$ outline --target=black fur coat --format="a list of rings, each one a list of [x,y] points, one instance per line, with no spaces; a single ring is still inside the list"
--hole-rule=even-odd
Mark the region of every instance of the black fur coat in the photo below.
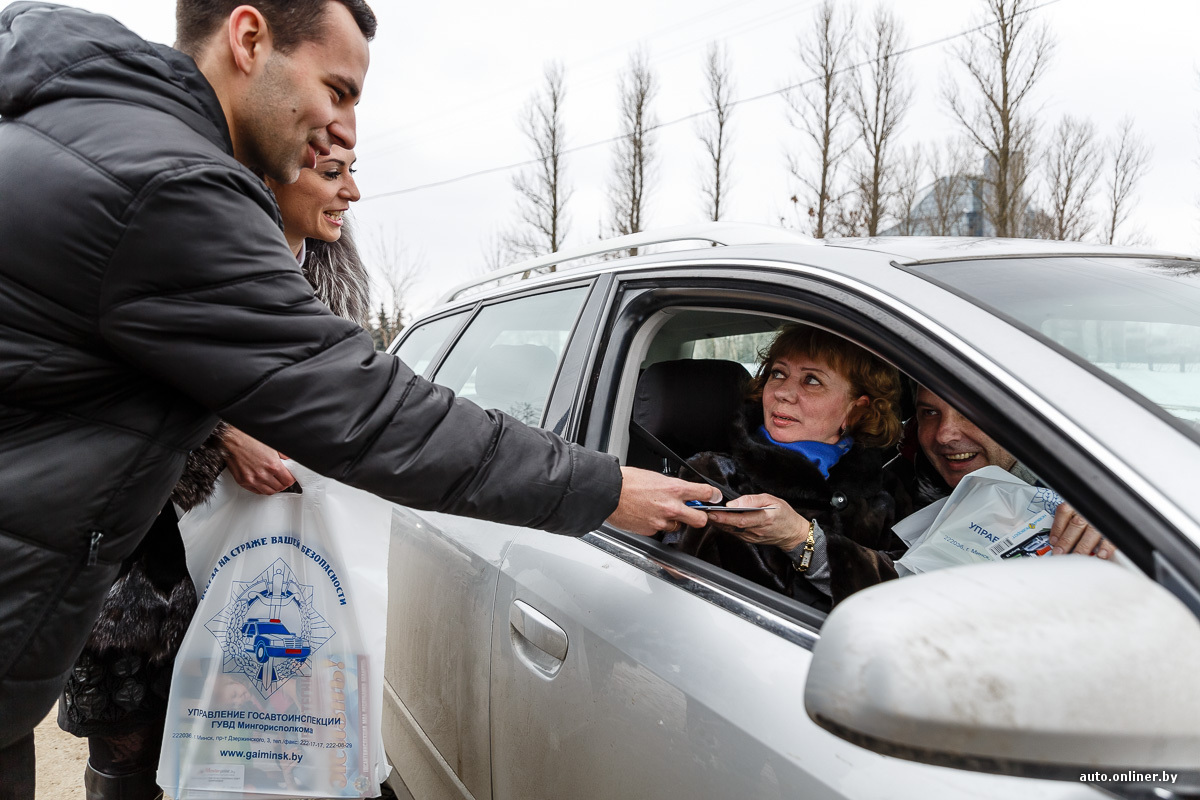
[[[828,480],[805,456],[762,440],[756,432],[762,424],[761,406],[747,404],[732,434],[732,454],[704,452],[689,459],[689,465],[741,494],[769,493],[784,500],[806,519],[815,518],[826,537],[833,605],[858,590],[896,576],[889,553],[903,551],[904,545],[890,530],[894,523],[912,512],[912,504],[901,480],[883,467],[890,451],[854,445],[829,471]],[[680,549],[752,581],[819,608],[829,608],[830,599],[806,581],[779,547],[749,544],[711,524],[703,529],[687,529],[678,545]],[[683,470],[680,477],[689,478],[690,470]]]
[[[77,736],[119,736],[163,718],[175,657],[197,605],[196,593],[186,567],[184,550],[175,518],[175,512],[169,502],[133,553],[126,559],[105,600],[88,641],[68,677],[59,706],[58,721],[62,729]],[[186,511],[207,500],[225,463],[226,452],[221,442],[226,426],[220,422],[203,446],[190,453],[184,470],[170,500]]]

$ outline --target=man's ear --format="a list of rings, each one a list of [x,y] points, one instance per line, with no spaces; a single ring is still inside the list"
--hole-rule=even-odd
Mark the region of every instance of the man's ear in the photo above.
[[[264,62],[272,47],[271,33],[265,19],[257,8],[249,5],[241,5],[234,9],[230,16],[227,26],[230,47],[234,64],[239,72],[250,76]]]

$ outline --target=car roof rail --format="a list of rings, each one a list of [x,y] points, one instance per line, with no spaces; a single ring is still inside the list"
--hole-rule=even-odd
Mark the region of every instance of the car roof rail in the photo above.
[[[547,255],[497,269],[453,287],[438,300],[438,305],[454,300],[471,290],[513,275],[528,273],[554,266],[559,267],[566,263],[604,255],[633,248],[659,244],[692,241],[710,242],[715,245],[786,244],[821,244],[819,240],[791,230],[769,225],[746,223],[709,222],[705,223],[671,227],[625,235],[564,249]]]

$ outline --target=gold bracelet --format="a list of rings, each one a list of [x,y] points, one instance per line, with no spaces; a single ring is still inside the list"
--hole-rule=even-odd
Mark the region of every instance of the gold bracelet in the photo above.
[[[815,518],[809,520],[809,525],[807,538],[799,565],[793,563],[794,569],[799,572],[803,573],[809,569],[815,546],[815,539],[814,535],[815,525]]]

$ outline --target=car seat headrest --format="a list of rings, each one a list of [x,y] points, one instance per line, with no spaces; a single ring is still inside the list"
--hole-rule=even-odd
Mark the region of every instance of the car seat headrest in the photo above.
[[[540,420],[557,364],[557,358],[552,350],[544,345],[521,344],[517,345],[493,345],[477,367],[475,378],[476,402],[486,408],[496,408],[526,423],[537,424]]]
[[[731,428],[742,406],[746,386],[751,376],[740,363],[724,360],[678,360],[655,363],[646,368],[638,381],[631,418],[685,459],[704,451],[729,452]]]

